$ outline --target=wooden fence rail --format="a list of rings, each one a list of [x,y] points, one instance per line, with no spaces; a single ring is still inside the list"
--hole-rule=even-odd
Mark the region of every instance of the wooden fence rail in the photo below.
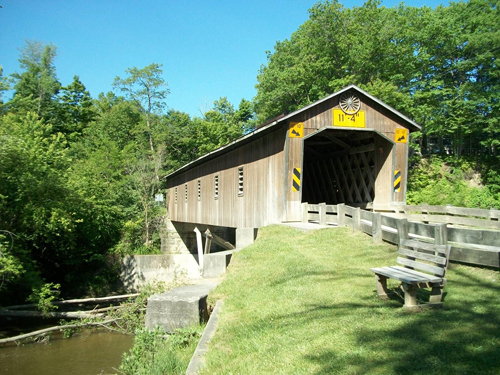
[[[450,260],[476,265],[495,267],[500,267],[500,231],[485,229],[477,229],[446,226],[455,223],[426,220],[437,224],[421,222],[412,215],[403,213],[412,211],[400,210],[397,214],[374,212],[344,205],[312,204],[302,203],[303,222],[316,222],[323,225],[331,224],[351,227],[355,230],[360,230],[372,236],[374,242],[386,241],[398,245],[401,232],[411,238],[429,242],[451,244]],[[498,216],[498,210],[486,210],[464,209],[460,210],[456,207],[447,206],[442,209],[451,209],[455,212],[468,212],[469,213],[482,211],[491,212],[490,220],[476,219],[482,223],[499,223],[494,221]],[[439,206],[425,206],[437,211]],[[418,206],[398,206],[405,208]],[[486,225],[482,227],[492,228]]]
[[[454,225],[461,225],[471,227],[478,227],[483,229],[487,228],[500,230],[500,210],[494,209],[490,210],[456,207],[450,205],[444,206],[433,206],[424,204],[422,205],[377,205],[373,206],[373,211],[382,212],[386,215],[396,217],[404,217],[411,221],[417,221],[439,223],[444,223]]]

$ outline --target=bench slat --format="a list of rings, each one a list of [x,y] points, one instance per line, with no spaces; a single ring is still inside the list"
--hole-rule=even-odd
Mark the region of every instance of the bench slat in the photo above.
[[[447,257],[447,251],[448,245],[438,245],[430,243],[428,243],[416,240],[410,240],[402,239],[400,245],[404,247],[409,247],[416,248],[429,251],[436,252],[443,254]]]
[[[381,268],[373,268],[370,270],[376,274],[380,275],[403,282],[410,284],[416,284],[421,282],[425,282],[426,280],[425,278],[417,277],[417,276],[395,270],[391,267],[385,267]]]
[[[418,271],[412,270],[408,268],[399,266],[392,266],[391,268],[399,270],[403,272],[418,276],[420,276],[424,278],[426,277],[428,278],[430,282],[440,282],[444,280],[444,277],[437,276],[424,273]]]
[[[397,263],[424,271],[432,273],[440,276],[444,276],[445,270],[445,269],[440,267],[434,266],[420,262],[407,259],[406,258],[398,257],[397,259]]]
[[[398,252],[402,255],[408,256],[414,258],[428,261],[441,265],[446,265],[446,259],[445,257],[437,256],[421,252],[400,248]]]
[[[433,283],[440,283],[444,280],[439,277],[425,274],[405,268],[397,266],[392,266],[390,267],[372,268],[371,271],[378,274],[409,284],[414,284],[430,282]]]

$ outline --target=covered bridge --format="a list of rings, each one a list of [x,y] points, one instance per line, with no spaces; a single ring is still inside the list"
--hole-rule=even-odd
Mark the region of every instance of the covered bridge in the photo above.
[[[356,86],[351,85],[325,98],[259,127],[254,131],[221,148],[207,154],[184,166],[167,176],[167,186],[169,190],[168,207],[171,222],[197,223],[202,225],[235,228],[256,228],[279,222],[301,221],[301,202],[335,204],[342,203],[366,208],[374,204],[405,204],[408,160],[408,133],[421,129],[418,124]]]

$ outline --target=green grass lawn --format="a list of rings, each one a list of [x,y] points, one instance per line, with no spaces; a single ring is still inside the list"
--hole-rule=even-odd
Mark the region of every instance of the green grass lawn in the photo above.
[[[402,311],[402,292],[389,301],[382,301],[376,296],[374,275],[369,271],[371,267],[395,265],[397,248],[388,244],[373,245],[370,236],[344,228],[336,228],[305,232],[282,226],[271,226],[260,230],[258,239],[254,244],[234,255],[225,280],[210,296],[212,302],[224,299],[218,329],[210,345],[203,374],[482,374],[500,374],[500,333],[499,272],[495,271],[452,264],[447,273],[448,284],[445,288],[444,309],[413,313]],[[398,287],[396,281],[389,286]],[[427,297],[423,292],[418,298]]]

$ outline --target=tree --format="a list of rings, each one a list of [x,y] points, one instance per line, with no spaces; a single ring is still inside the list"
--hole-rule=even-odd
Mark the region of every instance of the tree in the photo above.
[[[197,155],[200,156],[206,153],[223,146],[235,140],[254,128],[253,115],[252,107],[248,101],[241,100],[239,109],[235,110],[233,106],[225,96],[214,101],[212,109],[204,113],[202,118],[195,118],[193,121],[196,131],[196,143]]]
[[[96,117],[95,109],[94,109],[91,96],[81,81],[78,76],[74,76],[73,81],[70,85],[61,88],[59,96],[61,103],[59,107],[60,114],[59,117],[64,124],[63,129],[69,140],[74,140],[82,135],[83,131]]]
[[[3,68],[4,67],[0,66],[0,115],[2,115],[4,111],[4,109],[3,92],[8,90],[10,89],[10,85],[7,77],[3,77]]]
[[[157,151],[157,145],[154,138],[155,134],[154,123],[156,121],[155,114],[161,114],[166,105],[164,100],[169,93],[167,85],[162,77],[161,65],[153,63],[142,69],[138,69],[135,67],[127,69],[126,72],[129,76],[123,80],[117,76],[112,84],[114,88],[125,94],[126,98],[136,103],[145,117],[145,130],[148,137],[151,155],[154,155]]]
[[[500,42],[500,11],[496,3],[485,0],[475,0],[453,3],[433,9],[426,7],[419,8],[400,5],[394,8],[385,8],[377,1],[368,0],[361,7],[345,8],[336,0],[319,2],[311,8],[309,18],[288,40],[277,42],[273,52],[268,52],[267,63],[259,72],[255,105],[259,120],[263,121],[282,113],[288,113],[323,97],[351,83],[357,84],[422,125],[422,130],[416,138],[423,152],[427,152],[428,139],[432,137],[440,143],[439,149],[444,152],[443,141],[451,142],[451,152],[458,157],[464,153],[497,153],[500,131],[499,109],[500,79],[498,64],[500,49],[496,47]]]
[[[158,218],[150,216],[155,207],[154,196],[161,188],[161,183],[164,173],[162,169],[164,161],[166,145],[164,141],[165,137],[165,130],[161,126],[160,118],[166,105],[164,101],[169,92],[167,85],[162,76],[161,65],[153,63],[142,69],[132,68],[126,70],[128,77],[124,79],[116,77],[113,84],[114,88],[125,94],[126,98],[136,104],[144,117],[143,126],[135,130],[136,134],[145,133],[149,147],[146,159],[141,155],[137,156],[135,164],[130,164],[129,173],[135,175],[136,191],[140,196],[139,202],[142,208],[142,219],[144,223],[144,245],[148,246],[152,244],[151,240],[153,232],[158,228]]]
[[[56,56],[56,48],[53,44],[45,45],[41,42],[35,41],[26,41],[26,46],[21,50],[20,65],[24,71],[21,73],[14,73],[12,76],[15,82],[14,89],[15,90],[14,97],[10,105],[14,109],[24,112],[30,111],[35,113],[42,119],[47,122],[56,123],[58,112],[57,107],[58,103],[57,98],[61,85],[56,76],[56,70],[54,64],[54,60]]]

